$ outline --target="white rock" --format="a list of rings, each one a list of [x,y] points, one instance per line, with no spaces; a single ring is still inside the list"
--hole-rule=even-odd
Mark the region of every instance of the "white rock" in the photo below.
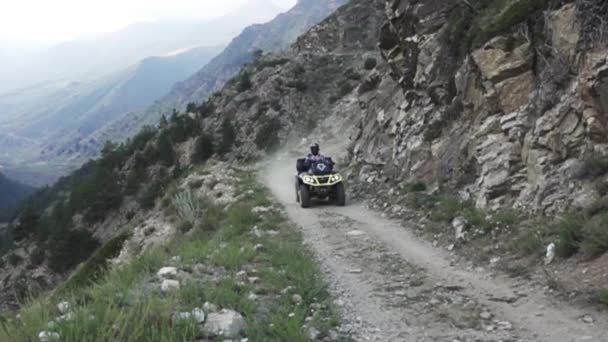
[[[163,279],[172,279],[176,278],[177,274],[177,268],[175,267],[162,267],[157,273],[158,276]]]
[[[164,279],[161,285],[161,291],[165,293],[172,292],[173,292],[179,289],[180,288],[180,284],[178,280]]]
[[[74,316],[72,312],[69,312],[65,314],[58,317],[57,320],[59,322],[66,322],[70,321],[74,319]]]
[[[246,281],[248,281],[248,275],[246,271],[240,271],[236,273],[236,277],[237,279],[245,282]]]
[[[218,312],[219,310],[219,308],[214,304],[208,303],[210,302],[205,302],[203,306],[203,310],[208,314]]]
[[[308,332],[309,332],[308,336],[310,341],[316,341],[320,335],[321,334],[320,331],[313,327],[311,327]]]
[[[298,305],[302,303],[303,302],[303,298],[298,294],[294,294],[292,297],[292,301],[293,303]]]
[[[57,333],[55,332],[43,331],[38,334],[38,338],[40,342],[47,342],[56,341],[60,341],[60,335]]]
[[[70,303],[66,301],[63,301],[59,303],[58,302],[57,307],[58,311],[63,315],[69,312],[71,308],[71,307]]]
[[[464,217],[457,217],[452,220],[452,225],[455,231],[455,236],[456,240],[464,240],[466,237],[466,230],[468,223]]]
[[[489,320],[494,316],[489,312],[485,311],[481,313],[480,314],[480,318],[485,320]]]
[[[594,323],[594,319],[590,316],[588,315],[586,315],[582,317],[582,321],[587,324],[592,324]]]
[[[552,243],[548,245],[546,249],[545,264],[546,265],[550,264],[554,259],[555,257],[555,250],[556,246],[555,243]]]
[[[192,310],[192,315],[195,321],[200,324],[204,323],[206,316],[205,317],[205,313],[202,309],[198,308],[196,308]]]
[[[246,323],[242,315],[234,311],[224,309],[216,313],[210,313],[207,319],[201,330],[202,334],[207,337],[220,337],[233,339],[239,337],[246,328]]]
[[[251,293],[248,295],[248,299],[252,301],[256,301],[258,298],[258,297],[255,293]]]

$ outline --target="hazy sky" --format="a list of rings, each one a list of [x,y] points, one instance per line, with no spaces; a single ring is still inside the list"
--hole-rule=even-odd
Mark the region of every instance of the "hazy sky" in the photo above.
[[[223,15],[236,8],[248,0],[2,0],[0,7],[0,39],[21,40],[48,42],[55,42],[72,39],[79,36],[88,34],[114,31],[122,28],[133,22],[171,17],[192,17],[211,18]],[[288,8],[295,4],[296,0],[271,0],[281,7]]]

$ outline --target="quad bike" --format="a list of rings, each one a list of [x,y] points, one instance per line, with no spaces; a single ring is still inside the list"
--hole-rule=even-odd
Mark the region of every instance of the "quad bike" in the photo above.
[[[330,157],[322,160],[314,162],[307,162],[306,159],[298,159],[296,166],[297,170],[295,186],[296,196],[296,201],[300,204],[302,208],[310,208],[312,199],[330,200],[339,206],[344,206],[346,202],[345,188],[342,176],[333,170],[333,162]]]

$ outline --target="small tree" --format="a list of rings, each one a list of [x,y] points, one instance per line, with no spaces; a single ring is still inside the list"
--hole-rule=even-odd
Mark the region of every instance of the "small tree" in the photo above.
[[[156,146],[159,159],[164,165],[169,166],[174,164],[175,158],[175,152],[172,145],[169,135],[165,130],[160,135],[156,143]]]
[[[196,113],[197,111],[197,107],[195,103],[189,102],[187,105],[186,113]]]
[[[366,70],[370,70],[374,69],[377,65],[377,61],[375,58],[371,57],[369,58],[367,58],[364,63],[364,66]]]
[[[26,239],[31,236],[37,231],[40,221],[40,216],[34,209],[30,204],[24,210],[20,217],[19,216],[19,221],[15,228],[13,233],[15,241],[21,241]]]
[[[234,127],[229,119],[224,119],[221,129],[222,133],[222,141],[218,149],[218,153],[221,155],[228,153],[232,148],[235,142],[237,137],[237,133]]]
[[[252,83],[250,75],[248,71],[243,71],[239,76],[239,80],[237,88],[238,91],[241,92],[251,89],[252,85]]]
[[[196,141],[192,157],[192,161],[201,163],[206,161],[213,156],[214,152],[214,146],[212,138],[206,134],[202,134]]]
[[[161,129],[165,129],[168,125],[168,121],[165,115],[163,114],[160,119],[159,122],[159,126]]]

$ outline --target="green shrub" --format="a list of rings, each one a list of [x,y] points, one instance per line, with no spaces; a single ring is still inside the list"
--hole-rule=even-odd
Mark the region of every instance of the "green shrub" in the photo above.
[[[210,116],[214,114],[215,112],[215,106],[211,99],[209,99],[203,103],[198,109],[198,111],[202,118],[205,118]]]
[[[236,141],[237,135],[236,130],[229,119],[225,119],[222,123],[221,129],[222,135],[222,140],[217,152],[221,155],[225,155],[226,153],[230,152]]]
[[[286,83],[286,86],[290,88],[294,88],[299,91],[301,92],[305,92],[308,88],[308,86],[305,81],[301,80],[293,80]]]
[[[243,71],[239,74],[237,84],[237,89],[239,92],[243,92],[252,88],[252,85],[251,76],[248,71]]]
[[[266,60],[255,63],[258,71],[271,67],[270,68],[286,64],[290,61],[288,58],[278,58],[276,59]]]
[[[608,289],[602,289],[598,291],[597,298],[598,302],[605,305],[608,305]]]
[[[374,69],[377,65],[377,61],[375,58],[371,57],[369,58],[367,58],[364,63],[364,67],[366,70],[370,70]]]
[[[211,135],[203,134],[196,139],[193,153],[192,160],[196,163],[202,163],[206,161],[213,156],[215,151],[215,147]]]
[[[58,227],[51,232],[47,246],[49,254],[49,267],[56,272],[62,273],[71,269],[81,262],[87,259],[96,249],[99,245],[99,241],[93,237],[91,233],[85,230],[79,229],[72,229],[68,227]]]
[[[32,265],[37,266],[41,265],[44,261],[46,257],[46,254],[45,249],[40,246],[36,246],[32,252],[30,253],[29,258]]]
[[[566,258],[570,257],[578,252],[583,235],[584,216],[573,214],[565,216],[559,223],[558,230],[559,239],[556,244],[556,255]]]
[[[402,185],[402,189],[406,192],[423,192],[427,190],[427,187],[425,183],[420,181],[416,181],[418,182],[409,183]]]
[[[541,255],[544,249],[543,241],[537,232],[531,229],[527,229],[518,234],[511,244],[511,248],[518,253],[524,255]]]
[[[608,157],[599,155],[592,155],[589,159],[585,160],[579,172],[579,178],[595,178],[604,175],[608,172]]]
[[[338,93],[339,97],[343,97],[349,94],[353,91],[354,87],[349,81],[345,82],[340,86],[339,91]]]
[[[12,253],[8,255],[8,261],[10,265],[15,266],[22,262],[22,257],[14,253]]]
[[[491,218],[492,224],[502,227],[509,227],[509,228],[513,227],[520,222],[521,222],[522,218],[521,213],[515,210],[511,209],[504,209],[496,211]]]
[[[192,225],[196,225],[201,221],[202,217],[203,210],[201,200],[192,190],[188,190],[176,194],[173,198],[173,206],[177,209],[178,217],[184,222],[188,222]]]
[[[276,147],[280,142],[278,133],[281,128],[281,121],[275,117],[266,121],[260,129],[255,138],[255,144],[259,149],[268,151]]]
[[[600,255],[608,251],[608,213],[605,213],[589,220],[585,225],[584,230],[584,234],[581,246],[582,251],[589,255],[596,256]]]
[[[160,134],[156,143],[156,147],[158,155],[158,157],[162,164],[166,166],[170,166],[174,163],[176,158],[176,154],[173,148],[168,132],[164,131]]]
[[[431,213],[431,220],[438,222],[445,222],[449,223],[455,218],[462,215],[463,211],[467,208],[467,205],[458,198],[454,196],[446,196],[440,198],[437,204]]]
[[[117,257],[122,249],[125,241],[131,237],[131,233],[127,232],[124,232],[117,235],[97,249],[85,262],[81,264],[75,272],[71,275],[67,281],[57,288],[55,294],[61,294],[89,285],[102,277],[107,269],[110,259]]]
[[[138,198],[138,202],[141,207],[145,209],[149,209],[155,206],[156,200],[163,192],[164,186],[165,184],[163,180],[158,180],[153,182],[140,194]]]

